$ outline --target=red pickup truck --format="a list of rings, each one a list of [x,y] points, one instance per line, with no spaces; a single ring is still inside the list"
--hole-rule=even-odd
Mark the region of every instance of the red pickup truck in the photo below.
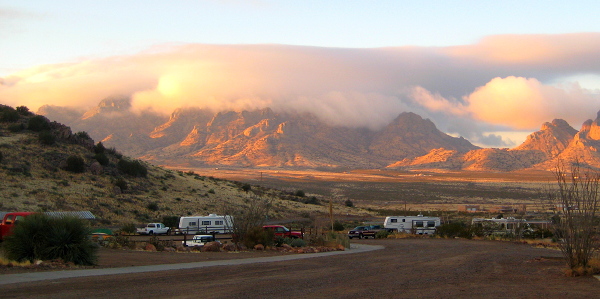
[[[286,227],[281,225],[266,225],[262,227],[264,228],[262,229],[269,230],[273,230],[275,234],[275,236],[283,237],[284,238],[303,238],[303,233],[299,231],[292,231]]]
[[[11,212],[6,214],[5,214],[0,223],[0,241],[1,241],[7,236],[10,234],[15,224],[16,224],[21,220],[30,215],[34,213],[32,212]]]

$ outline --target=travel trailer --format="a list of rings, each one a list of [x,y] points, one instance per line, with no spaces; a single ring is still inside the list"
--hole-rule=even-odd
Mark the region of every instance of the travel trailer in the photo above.
[[[384,225],[385,228],[400,232],[410,233],[423,235],[424,234],[434,234],[437,228],[441,223],[440,217],[431,217],[420,215],[416,216],[389,216],[385,218]]]
[[[179,227],[175,232],[177,234],[220,234],[231,233],[233,228],[233,217],[225,215],[210,214],[207,216],[188,216],[180,218]]]

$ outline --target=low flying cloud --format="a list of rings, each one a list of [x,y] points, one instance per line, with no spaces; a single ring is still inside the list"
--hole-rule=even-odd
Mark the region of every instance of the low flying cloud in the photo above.
[[[97,105],[101,99],[114,95],[129,95],[132,99],[132,110],[168,113],[179,107],[199,107],[215,111],[271,108],[277,111],[311,112],[330,124],[379,129],[402,112],[411,111],[431,119],[441,130],[489,145],[507,145],[499,136],[488,134],[484,131],[535,130],[544,122],[561,117],[576,127],[600,109],[600,98],[574,82],[565,82],[560,85],[551,84],[579,74],[600,75],[600,33],[556,35],[508,35],[487,37],[477,44],[454,47],[409,47],[366,49],[352,49],[275,45],[213,45],[191,44],[161,45],[135,55],[110,57],[55,65],[47,65],[25,70],[0,79],[0,102],[14,106],[25,105],[34,110],[43,105],[71,106],[88,109]]]

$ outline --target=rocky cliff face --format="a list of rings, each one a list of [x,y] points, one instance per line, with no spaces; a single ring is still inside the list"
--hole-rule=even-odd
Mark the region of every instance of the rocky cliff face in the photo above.
[[[199,165],[264,166],[293,167],[337,167],[370,168],[383,167],[398,160],[423,155],[435,148],[443,148],[463,153],[478,148],[464,139],[452,137],[439,131],[432,122],[412,113],[403,113],[382,130],[374,131],[363,128],[349,128],[329,125],[310,114],[276,113],[270,109],[237,112],[233,111],[214,113],[206,110],[190,108],[176,110],[167,118],[152,114],[135,114],[130,112],[127,99],[112,98],[103,101],[97,107],[66,123],[77,130],[88,132],[95,140],[101,141],[108,147],[115,146],[126,154],[161,163],[185,163]],[[53,108],[53,115],[61,109]]]
[[[403,113],[381,130],[375,131],[364,128],[351,128],[327,125],[313,115],[277,113],[269,109],[250,111],[231,111],[215,113],[207,110],[192,108],[177,108],[168,118],[151,113],[137,114],[130,112],[128,99],[113,98],[102,101],[99,106],[76,117],[77,111],[46,106],[42,110],[49,119],[60,119],[75,130],[88,132],[95,140],[101,141],[108,147],[115,146],[126,154],[163,164],[214,165],[225,165],[249,167],[321,167],[431,169],[490,171],[511,171],[525,169],[553,170],[559,161],[568,162],[577,160],[591,166],[600,168],[600,113],[596,120],[587,120],[579,132],[563,120],[558,119],[542,124],[541,129],[531,134],[524,143],[512,149],[481,149],[462,138],[456,138],[440,132],[431,121],[413,113]]]

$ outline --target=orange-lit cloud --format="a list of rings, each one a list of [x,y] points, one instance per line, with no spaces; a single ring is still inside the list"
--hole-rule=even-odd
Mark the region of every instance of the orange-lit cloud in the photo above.
[[[581,117],[591,118],[595,117],[595,111],[600,110],[600,99],[584,92],[578,85],[573,85],[560,87],[545,85],[533,78],[512,77],[495,78],[483,86],[478,88],[471,94],[465,97],[468,109],[475,119],[494,124],[505,125],[517,129],[529,129],[539,127],[543,122],[560,117],[577,126],[576,121],[581,121]]]
[[[215,111],[271,108],[277,111],[310,112],[333,124],[357,127],[380,128],[404,111],[412,111],[431,119],[443,130],[465,136],[482,133],[476,128],[498,126],[504,129],[536,129],[544,122],[561,117],[576,127],[588,118],[593,118],[600,107],[598,96],[576,84],[552,85],[564,78],[585,74],[600,75],[600,33],[558,35],[508,35],[487,37],[477,44],[457,47],[435,48],[406,47],[374,49],[348,49],[274,45],[205,45],[197,44],[161,45],[136,55],[111,57],[31,68],[0,79],[0,103],[16,106],[25,105],[34,111],[44,104],[90,108],[96,106],[101,99],[115,95],[129,95],[132,99],[132,109],[139,111],[151,110],[167,114],[180,107],[200,107]]]

